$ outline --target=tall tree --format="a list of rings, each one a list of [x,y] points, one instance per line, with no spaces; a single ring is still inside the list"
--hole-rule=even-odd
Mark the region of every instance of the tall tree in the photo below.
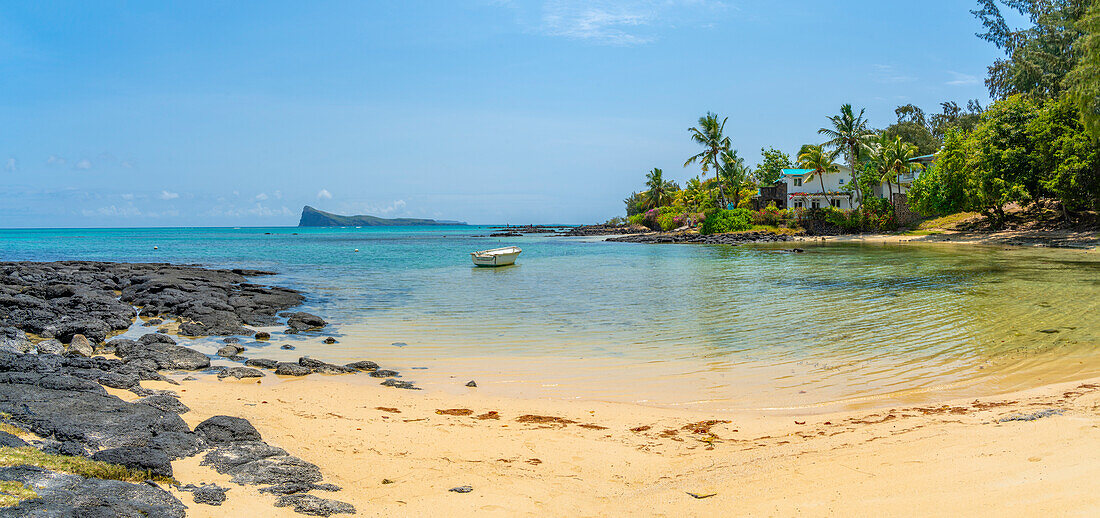
[[[825,174],[837,173],[839,169],[833,161],[834,155],[823,150],[823,146],[817,145],[805,145],[802,149],[798,157],[799,166],[812,171],[806,175],[805,181],[811,181],[816,176],[818,179],[822,194],[828,202],[830,199],[823,185],[823,178]]]
[[[684,162],[684,167],[696,162],[700,163],[704,176],[708,171],[713,170],[717,179],[720,170],[721,154],[732,146],[730,139],[724,135],[724,127],[728,118],[723,118],[720,122],[716,113],[708,112],[698,119],[698,126],[688,129],[692,140],[705,148],[701,152],[691,157]],[[720,181],[719,184],[719,197],[724,208],[727,202]]]
[[[851,104],[843,104],[841,108],[840,114],[829,117],[832,127],[819,129],[818,133],[824,135],[829,139],[821,146],[833,149],[831,160],[840,154],[844,154],[853,175],[853,181],[857,182],[856,195],[857,203],[862,204],[862,194],[858,176],[857,163],[862,152],[867,149],[868,145],[874,134],[867,126],[868,122],[864,117],[864,110],[855,115]]]
[[[663,179],[663,171],[659,168],[654,168],[646,175],[646,186],[649,188],[647,192],[651,207],[659,207],[664,206],[671,201],[671,195],[670,188],[674,186]]]
[[[910,170],[923,169],[923,164],[908,162],[913,158],[917,156],[917,147],[904,141],[896,136],[894,139],[884,142],[885,148],[882,154],[884,169],[884,177],[887,183],[889,197],[886,199],[892,199],[893,191],[893,183],[897,183],[899,175]]]
[[[942,112],[929,117],[929,121],[934,137],[942,140],[950,130],[955,129],[965,132],[971,131],[976,126],[982,113],[983,109],[978,100],[974,99],[968,101],[965,110],[953,101],[941,103]]]
[[[1096,138],[1100,138],[1100,0],[1094,0],[1086,14],[1078,23],[1078,29],[1082,34],[1074,44],[1074,48],[1080,59],[1067,77],[1068,90],[1081,114],[1082,121],[1090,133]]]
[[[736,150],[726,149],[721,154],[721,165],[719,177],[721,182],[730,189],[733,194],[733,206],[736,208],[740,203],[741,191],[751,172],[744,162],[744,159],[738,156]]]
[[[986,32],[977,34],[981,38],[990,42],[1006,53],[1006,59],[998,59],[988,68],[989,74],[986,82],[992,98],[1001,99],[1013,94],[1027,94],[1046,99],[1055,98],[1066,89],[1065,77],[1077,62],[1078,54],[1073,45],[1082,34],[1078,24],[1093,0],[978,0],[979,9],[971,11],[984,25]],[[1011,28],[1000,11],[1000,4],[1018,12],[1029,20],[1030,26],[1018,29]]]
[[[792,164],[790,156],[783,152],[775,148],[761,148],[762,161],[756,167],[753,175],[756,182],[761,185],[771,185],[778,181],[782,174],[782,169],[790,168]]]

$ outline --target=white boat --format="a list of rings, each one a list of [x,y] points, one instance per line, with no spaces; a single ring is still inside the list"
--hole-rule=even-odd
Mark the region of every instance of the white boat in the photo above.
[[[473,263],[478,266],[504,266],[514,264],[517,257],[523,251],[518,247],[513,246],[474,252],[471,253]]]

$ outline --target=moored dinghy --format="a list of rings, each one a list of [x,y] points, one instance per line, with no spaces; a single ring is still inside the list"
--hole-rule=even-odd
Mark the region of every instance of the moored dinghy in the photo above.
[[[478,266],[504,266],[514,264],[517,257],[522,251],[518,246],[507,247],[474,252],[471,253],[473,263]]]

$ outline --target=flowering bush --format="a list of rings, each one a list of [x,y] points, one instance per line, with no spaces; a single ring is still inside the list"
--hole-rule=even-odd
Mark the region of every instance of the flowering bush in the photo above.
[[[789,212],[784,209],[779,209],[772,205],[753,213],[753,220],[754,224],[758,225],[779,226],[788,222]]]

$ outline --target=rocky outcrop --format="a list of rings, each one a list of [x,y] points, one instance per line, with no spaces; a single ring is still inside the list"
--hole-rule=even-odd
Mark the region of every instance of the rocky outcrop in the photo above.
[[[24,500],[14,507],[4,508],[2,514],[6,517],[115,517],[184,518],[186,506],[168,492],[154,484],[144,483],[131,483],[114,480],[106,480],[56,472],[33,466],[16,466],[12,467],[0,467],[0,480],[19,482],[36,493],[36,498]]]
[[[767,242],[783,242],[792,240],[794,236],[790,234],[785,234],[763,231],[742,232],[706,235],[692,232],[648,233],[607,238],[609,242],[622,242],[664,244],[668,243],[677,244],[737,244]]]
[[[93,344],[102,343],[111,332],[128,328],[136,315],[135,306],[140,307],[143,318],[178,318],[181,333],[189,336],[212,335],[252,335],[247,325],[277,325],[277,313],[302,303],[304,297],[295,290],[248,283],[246,277],[270,274],[254,270],[217,270],[160,264],[66,261],[49,263],[17,262],[0,263],[0,322],[5,330],[0,332],[0,349],[9,343],[22,343],[16,336],[9,337],[9,327],[70,343],[75,335],[83,335]]]

